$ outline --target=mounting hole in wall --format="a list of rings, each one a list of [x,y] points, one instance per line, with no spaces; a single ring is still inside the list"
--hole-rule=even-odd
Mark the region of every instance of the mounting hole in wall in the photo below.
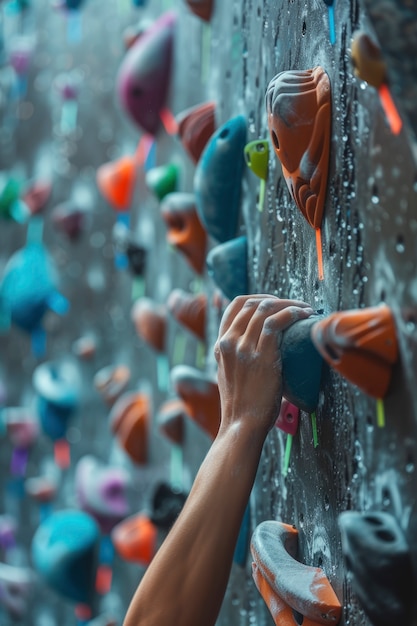
[[[388,487],[384,487],[382,490],[381,494],[382,498],[382,504],[386,507],[388,507],[391,503],[391,493]]]
[[[386,529],[381,529],[376,531],[375,535],[384,542],[391,543],[395,541],[395,535],[390,531]]]
[[[382,524],[382,522],[380,518],[375,516],[376,515],[369,514],[364,516],[364,520],[369,524],[373,526],[381,526]]]
[[[292,611],[294,619],[296,623],[297,624],[301,626],[302,625],[304,620],[304,616],[300,613],[293,609]]]

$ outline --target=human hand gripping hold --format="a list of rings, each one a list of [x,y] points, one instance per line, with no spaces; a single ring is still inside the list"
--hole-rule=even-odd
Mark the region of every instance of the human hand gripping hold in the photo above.
[[[264,441],[278,414],[282,395],[280,336],[291,324],[312,314],[312,309],[304,302],[284,300],[268,295],[258,294],[234,298],[223,315],[214,352],[218,363],[218,382],[221,401],[222,417],[219,432],[199,470],[182,512],[147,570],[134,596],[123,626],[213,626],[216,621],[227,585],[240,526],[257,471]]]
[[[220,327],[219,336],[214,349],[218,367],[218,381],[222,413],[221,429],[227,428],[233,423],[245,423],[247,427],[251,426],[265,436],[273,425],[279,412],[282,396],[281,357],[279,348],[283,332],[292,324],[313,314],[310,305],[300,301],[279,299],[275,296],[257,295],[236,297],[224,313]]]

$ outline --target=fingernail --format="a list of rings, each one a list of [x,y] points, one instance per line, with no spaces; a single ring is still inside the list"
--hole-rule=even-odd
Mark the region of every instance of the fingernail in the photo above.
[[[308,307],[303,309],[304,314],[308,315],[306,316],[310,316],[316,313],[315,312],[311,307]]]

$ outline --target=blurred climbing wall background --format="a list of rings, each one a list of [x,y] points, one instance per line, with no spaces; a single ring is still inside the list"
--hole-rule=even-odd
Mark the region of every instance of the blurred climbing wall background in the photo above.
[[[155,417],[165,401],[175,395],[167,380],[168,369],[183,363],[215,377],[212,349],[224,303],[207,271],[199,277],[168,242],[157,196],[146,183],[146,171],[169,163],[179,169],[175,190],[192,194],[195,166],[175,133],[161,124],[155,144],[138,170],[129,205],[128,239],[146,256],[145,268],[135,274],[124,257],[127,217],[118,215],[97,187],[97,169],[135,152],[145,133],[124,112],[116,93],[116,76],[126,52],[125,30],[141,22],[143,28],[171,8],[177,13],[171,81],[167,104],[174,116],[199,103],[214,101],[216,128],[240,113],[247,123],[247,140],[268,139],[270,148],[263,210],[257,210],[260,181],[247,167],[243,172],[238,235],[248,236],[248,291],[307,300],[321,314],[386,304],[393,310],[400,354],[384,404],[385,427],[377,426],[377,409],[382,405],[333,370],[325,369],[316,415],[317,434],[309,414],[301,412],[298,433],[294,436],[288,469],[283,468],[288,435],[275,428],[268,437],[250,504],[251,531],[262,521],[272,519],[295,525],[299,531],[299,561],[323,568],[343,606],[342,623],[360,626],[370,623],[349,582],[343,561],[338,515],[345,510],[390,512],[405,535],[416,567],[416,352],[416,220],[415,110],[410,104],[415,71],[416,10],[403,3],[350,0],[334,0],[333,13],[326,2],[238,0],[215,3],[209,23],[192,13],[186,2],[165,0],[102,2],[87,0],[69,13],[45,0],[29,3],[12,0],[1,3],[0,134],[1,205],[0,262],[3,283],[1,319],[1,368],[2,436],[0,440],[1,488],[1,562],[18,569],[0,571],[0,622],[31,626],[68,625],[86,622],[74,613],[75,602],[51,589],[34,570],[30,545],[47,506],[33,495],[37,477],[57,488],[49,507],[56,512],[80,507],[75,485],[80,460],[88,454],[97,464],[93,482],[100,493],[100,467],[127,472],[125,515],[151,511],[154,489],[161,480],[188,490],[211,441],[198,425],[187,418],[181,453],[160,432]],[[315,235],[291,199],[268,133],[264,91],[278,71],[310,69],[321,65],[329,75],[332,97],[332,123],[329,176],[322,228],[324,280],[318,279]],[[40,332],[28,333],[11,320],[3,290],[11,256],[27,245],[43,246],[56,269],[56,289],[69,303],[56,296],[54,308],[43,315],[46,345]],[[109,422],[110,405],[94,383],[96,374],[108,366],[126,366],[131,372],[124,391],[145,393],[151,403],[147,462],[133,462],[112,433]],[[69,445],[71,463],[63,470],[54,459],[55,440],[42,429],[28,450],[27,465],[12,424],[39,419],[38,391],[33,377],[43,363],[55,364],[40,384],[53,387],[54,372],[65,366],[77,395],[74,409],[62,439]],[[159,355],[137,334],[130,314],[134,301],[146,297],[163,306],[174,288],[208,295],[205,345],[168,316],[165,350]],[[354,74],[350,51],[353,34],[360,28],[380,43],[403,126],[399,134],[391,133],[377,90]],[[219,624],[272,624],[272,618],[251,578],[251,557],[244,566],[234,564]],[[117,552],[112,561],[112,585],[93,599],[97,624],[120,623],[145,566],[123,560]],[[22,609],[11,609],[19,595],[12,576],[24,577],[29,569],[33,580],[28,593],[22,591]],[[72,239],[55,215],[63,203],[79,228]],[[36,184],[47,190],[42,200],[25,195]],[[39,210],[28,216],[17,197]],[[81,348],[92,345],[91,355]]]

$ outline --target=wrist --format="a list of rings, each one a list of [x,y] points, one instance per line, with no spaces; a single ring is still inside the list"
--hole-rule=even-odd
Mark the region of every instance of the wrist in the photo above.
[[[222,419],[216,440],[229,439],[233,445],[238,445],[263,448],[262,447],[271,427],[269,427],[262,425],[254,421],[252,417],[243,416],[238,419],[229,418],[227,414],[222,416]]]

